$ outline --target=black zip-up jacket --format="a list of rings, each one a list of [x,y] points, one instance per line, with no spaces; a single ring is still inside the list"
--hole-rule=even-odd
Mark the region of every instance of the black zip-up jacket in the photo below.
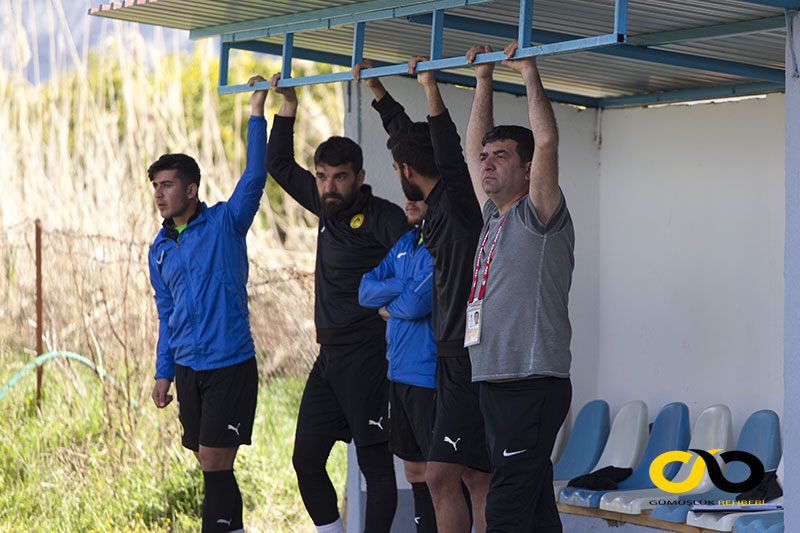
[[[361,186],[362,199],[350,209],[333,217],[326,216],[322,210],[315,177],[294,161],[293,132],[294,118],[275,115],[267,151],[268,171],[280,186],[305,208],[319,217],[319,226],[315,271],[315,322],[318,344],[349,344],[385,335],[385,322],[374,310],[361,307],[358,301],[358,291],[362,276],[379,264],[400,236],[410,230],[405,213],[399,206],[372,194],[371,187],[365,185]]]
[[[433,303],[432,318],[438,356],[468,356],[468,349],[463,347],[466,321],[466,307],[473,276],[473,261],[483,223],[481,209],[474,191],[456,128],[449,114],[446,110],[442,115],[428,118],[435,159],[441,178],[425,200],[428,208],[422,227],[423,242],[433,258],[435,299]],[[411,122],[402,105],[397,102],[387,93],[381,100],[371,104],[380,114],[384,128],[390,135],[406,127]]]

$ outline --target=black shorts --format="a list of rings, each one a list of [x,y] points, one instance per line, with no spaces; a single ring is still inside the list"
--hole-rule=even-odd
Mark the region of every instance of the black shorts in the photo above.
[[[440,462],[460,464],[479,471],[491,472],[483,419],[479,404],[479,385],[471,381],[471,366],[469,356],[437,357],[436,380],[436,416],[428,460]]]
[[[568,412],[571,401],[571,381],[566,378],[543,377],[531,379],[498,383],[481,382],[480,401],[486,424],[492,463],[494,469],[486,504],[487,531],[563,531],[552,487],[552,466],[550,458],[557,434]]]
[[[392,453],[404,460],[418,462],[426,461],[430,445],[435,415],[435,390],[427,388],[389,381],[389,448]]]
[[[199,445],[218,448],[226,448],[250,444],[257,400],[258,378],[256,358],[252,357],[244,362],[230,366],[211,370],[197,371],[185,366],[175,365],[175,380],[180,420],[184,431],[182,439],[183,446],[194,451],[199,451]]]
[[[348,442],[353,438],[357,446],[365,446],[386,442],[388,438],[387,402],[388,398],[386,348],[385,340],[382,336],[347,345],[323,345],[308,377],[299,408],[296,433],[308,436],[321,435]]]

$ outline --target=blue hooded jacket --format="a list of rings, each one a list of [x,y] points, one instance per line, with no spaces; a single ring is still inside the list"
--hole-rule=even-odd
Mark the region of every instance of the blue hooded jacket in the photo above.
[[[266,120],[262,117],[251,117],[248,124],[246,168],[229,200],[209,207],[202,203],[198,214],[174,240],[166,235],[167,228],[162,228],[149,250],[150,279],[154,290],[159,322],[155,378],[174,379],[175,363],[198,371],[233,366],[256,355],[250,329],[246,287],[248,276],[248,263],[245,237],[259,206],[267,175],[265,168],[266,144]]]
[[[431,322],[433,266],[432,256],[422,245],[418,245],[419,231],[415,229],[400,237],[388,254],[377,267],[363,276],[359,289],[359,303],[364,307],[377,309],[385,305],[390,316],[386,330],[388,370],[388,378],[393,381],[426,388],[435,388],[436,349]]]

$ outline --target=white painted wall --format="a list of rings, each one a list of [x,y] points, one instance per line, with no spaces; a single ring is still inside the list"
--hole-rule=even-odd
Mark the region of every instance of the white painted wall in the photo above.
[[[599,207],[599,395],[616,408],[633,397],[647,401],[653,418],[658,408],[672,401],[684,401],[689,406],[693,422],[704,407],[721,402],[732,408],[736,436],[747,415],[765,407],[782,414],[783,331],[784,131],[784,97],[776,95],[763,99],[732,103],[607,111],[603,113]]]
[[[765,99],[722,104],[603,111],[598,125],[598,112],[557,105],[555,109],[561,135],[559,176],[576,226],[576,264],[569,304],[573,328],[573,418],[584,403],[599,396],[609,401],[613,414],[627,401],[640,398],[648,403],[651,421],[662,406],[672,401],[684,401],[690,408],[693,422],[706,406],[721,402],[731,406],[736,433],[750,412],[767,407],[782,415],[783,381],[784,97],[776,94]],[[365,151],[367,178],[378,194],[399,202],[402,198],[377,114],[370,106],[369,90],[353,87],[344,134],[360,139]],[[425,120],[426,108],[423,91],[413,79],[389,78],[384,83],[415,120]],[[473,91],[444,85],[441,91],[463,138]],[[525,100],[505,94],[495,95],[496,123],[527,124]]]

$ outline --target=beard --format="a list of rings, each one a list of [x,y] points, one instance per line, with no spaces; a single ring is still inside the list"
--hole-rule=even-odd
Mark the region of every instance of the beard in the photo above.
[[[410,182],[404,172],[401,169],[401,186],[404,194],[407,199],[415,202],[424,200],[424,194],[420,187]]]
[[[326,193],[321,196],[322,208],[324,214],[329,217],[333,217],[352,208],[356,202],[358,194],[358,187],[354,184],[353,188],[345,197],[337,193]],[[334,200],[338,200],[338,202],[328,202],[329,199]]]

